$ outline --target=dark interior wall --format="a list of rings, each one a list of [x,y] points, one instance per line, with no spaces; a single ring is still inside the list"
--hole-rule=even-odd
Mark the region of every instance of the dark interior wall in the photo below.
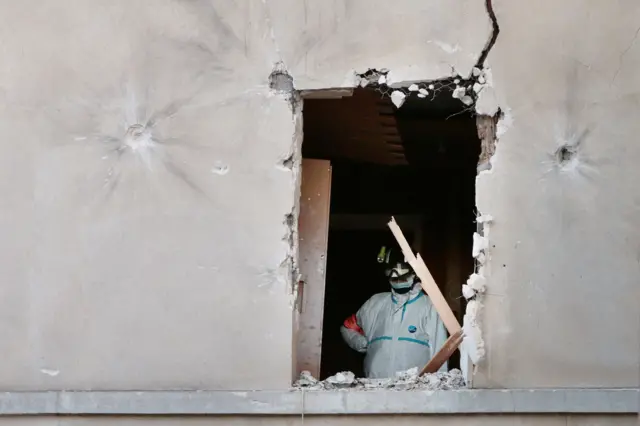
[[[469,274],[474,271],[474,261],[471,255],[474,233],[476,229],[475,218],[475,183],[481,147],[478,137],[475,117],[467,112],[453,111],[452,104],[442,102],[444,97],[437,102],[427,105],[414,98],[396,112],[396,121],[409,165],[422,177],[417,181],[415,189],[426,208],[437,206],[436,212],[432,212],[425,220],[423,247],[429,253],[422,253],[430,269],[432,264],[448,264],[443,273],[438,269],[432,272],[450,305],[461,322],[466,305],[461,293],[461,288]]]
[[[468,190],[474,191],[474,179],[462,178],[458,171],[419,169],[409,166],[382,166],[342,162],[334,162],[333,167],[331,213],[370,214],[386,214],[391,215],[410,214],[423,216],[422,256],[438,284],[443,285],[446,281],[446,271],[445,264],[448,233],[447,228],[452,188],[457,187],[465,188],[465,192],[459,190],[459,195],[467,198],[466,202],[460,201],[460,208],[466,211],[467,228],[462,231],[468,235],[467,242],[472,242],[473,230],[469,231],[474,219],[474,194]],[[398,247],[389,230],[385,233],[391,238],[390,245]],[[470,258],[471,248],[463,255]]]
[[[429,216],[435,215],[442,210],[441,202],[446,202],[449,192],[449,187],[457,179],[458,171],[438,170],[427,169],[410,166],[388,166],[342,161],[332,161],[332,196],[331,213],[349,213],[372,214],[379,213],[412,214],[423,213]]]

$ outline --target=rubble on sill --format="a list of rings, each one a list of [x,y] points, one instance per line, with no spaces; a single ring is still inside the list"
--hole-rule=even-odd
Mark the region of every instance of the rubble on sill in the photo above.
[[[466,388],[465,380],[460,370],[454,369],[448,372],[440,372],[419,376],[417,367],[408,370],[399,372],[392,378],[371,379],[365,378],[356,378],[351,371],[341,372],[322,381],[315,378],[307,371],[303,371],[298,380],[293,384],[294,389],[315,391],[332,390],[426,390],[450,390]]]

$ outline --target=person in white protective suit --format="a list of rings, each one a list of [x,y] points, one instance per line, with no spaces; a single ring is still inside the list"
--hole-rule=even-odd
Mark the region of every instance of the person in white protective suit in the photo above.
[[[447,338],[444,326],[429,298],[424,292],[414,272],[402,255],[396,255],[396,251],[382,246],[377,262],[384,264],[386,274],[392,291],[376,294],[369,298],[356,313],[345,320],[341,328],[342,337],[352,349],[365,354],[364,367],[365,376],[369,378],[381,378],[394,377],[396,372],[407,370],[414,367],[421,369],[442,346]],[[446,362],[439,371],[448,371]]]

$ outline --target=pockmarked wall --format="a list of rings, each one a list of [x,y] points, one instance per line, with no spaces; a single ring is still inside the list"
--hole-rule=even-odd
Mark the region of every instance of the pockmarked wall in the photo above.
[[[269,91],[266,81],[276,57],[265,8],[232,2],[158,1],[110,1],[87,2],[71,0],[63,5],[45,2],[3,3],[0,7],[0,135],[0,258],[3,266],[0,337],[6,344],[0,369],[1,389],[172,389],[285,387],[290,379],[291,290],[285,264],[290,255],[285,218],[294,208],[295,171],[278,166],[291,150],[295,124],[289,104]]]
[[[0,390],[87,389],[284,389],[292,380],[292,311],[295,298],[297,206],[301,131],[301,102],[294,102],[286,79],[274,79],[282,94],[268,86],[273,69],[286,70],[297,89],[349,86],[370,67],[387,67],[411,78],[435,78],[452,71],[469,72],[488,35],[488,22],[482,1],[397,2],[391,11],[383,1],[300,2],[293,0],[254,1],[158,0],[67,1],[63,4],[29,1],[0,3],[0,260],[3,266],[0,305],[0,339],[6,344],[0,369]]]
[[[495,99],[505,115],[498,124],[498,143],[491,170],[481,173],[477,179],[477,208],[494,219],[484,226],[488,244],[485,272],[487,287],[480,316],[487,355],[474,380],[475,387],[639,387],[640,289],[637,278],[640,273],[640,189],[637,163],[640,157],[638,110],[640,83],[640,4],[633,1],[610,2],[580,1],[530,3],[497,0],[493,5],[501,31],[487,62],[491,68],[494,90],[481,94],[480,104],[487,108]]]
[[[392,83],[439,79],[456,73],[468,77],[490,38],[492,28],[484,0],[399,2],[344,0],[333,2],[197,0],[117,0],[53,4],[29,0],[0,4],[0,258],[3,265],[0,338],[7,346],[0,368],[0,390],[79,389],[284,389],[291,382],[293,305],[296,298],[297,225],[302,103],[294,91],[355,86],[358,73],[387,67]],[[634,186],[637,91],[637,6],[630,0],[608,5],[594,1],[531,4],[493,0],[502,31],[485,64],[493,82],[480,99],[483,112],[504,111],[493,169],[478,178],[478,209],[494,218],[485,228],[487,289],[479,315],[486,353],[474,381],[481,386],[637,386],[638,337],[636,211],[638,192]],[[581,141],[561,169],[556,167],[554,151],[569,140]]]

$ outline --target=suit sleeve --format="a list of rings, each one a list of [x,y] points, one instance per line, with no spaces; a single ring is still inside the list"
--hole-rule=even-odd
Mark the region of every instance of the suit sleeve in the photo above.
[[[341,327],[341,333],[343,338],[349,347],[361,353],[366,353],[368,345],[368,339],[365,332],[368,328],[367,324],[369,323],[371,304],[371,299],[369,299],[358,311],[357,313],[347,318]]]
[[[361,353],[366,353],[368,344],[367,338],[363,335],[352,329],[346,327],[342,325],[340,330],[343,338],[349,347]]]

